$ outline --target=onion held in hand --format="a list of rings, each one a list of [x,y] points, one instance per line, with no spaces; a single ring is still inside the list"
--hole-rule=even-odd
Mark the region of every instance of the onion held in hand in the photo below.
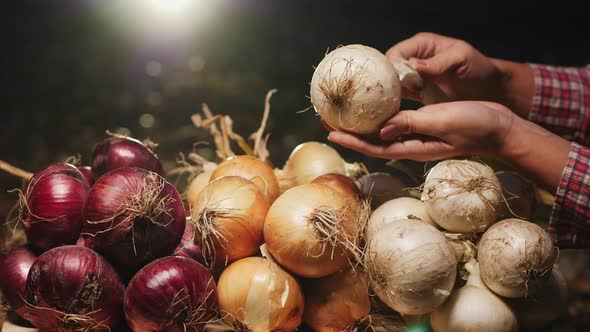
[[[461,233],[482,232],[496,221],[500,203],[502,199],[502,189],[499,181],[492,169],[488,166],[478,162],[467,160],[447,160],[439,163],[429,171],[424,184],[421,200],[425,201],[428,213],[435,222],[448,231]]]
[[[396,113],[399,109],[401,98],[401,88],[398,75],[393,66],[386,56],[377,50],[367,46],[355,44],[339,47],[327,54],[316,68],[311,81],[310,97],[315,109],[325,123],[332,128],[359,134],[374,134],[380,130],[384,122]]]
[[[469,279],[464,287],[454,291],[446,301],[431,314],[431,324],[434,332],[469,332],[473,331],[484,332],[514,332],[518,331],[518,323],[515,315],[508,305],[500,298],[488,290],[481,280],[478,267],[476,261],[472,261],[465,265],[470,273]]]
[[[29,182],[24,195],[21,199],[21,213],[20,217],[24,224],[24,228],[29,242],[35,247],[44,250],[66,244],[74,244],[79,237],[83,219],[83,213],[89,189],[87,182],[81,172],[73,165],[63,163],[49,166],[34,175]]]
[[[134,332],[151,331],[203,331],[206,323],[215,317],[217,310],[217,296],[215,282],[210,272],[202,265],[188,258],[171,256],[158,259],[143,267],[131,280],[125,292],[124,305],[125,316],[129,325]]]
[[[358,321],[366,317],[370,311],[370,304],[368,282],[364,273],[359,270],[348,269],[323,278],[311,279],[303,280],[303,286],[305,301],[305,309],[303,318],[306,324],[311,327],[314,331],[319,332],[352,331],[351,327]]]
[[[82,234],[87,245],[103,254],[117,269],[124,279],[128,280],[141,267],[155,259],[171,254],[179,243],[185,228],[186,216],[181,197],[174,187],[157,174],[140,168],[130,168],[124,167],[113,170],[99,178],[89,192]]]
[[[282,331],[286,332],[295,331],[301,322],[304,306],[303,294],[297,280],[277,265],[264,258],[258,257],[247,257],[233,263],[224,270],[219,279],[218,286],[219,305],[222,317],[238,331],[266,332],[271,331]]]
[[[370,280],[371,287],[381,300],[391,308],[405,315],[420,315],[430,312],[446,300],[453,288],[456,276],[456,259],[454,250],[448,242],[443,234],[434,227],[419,220],[411,219],[394,221],[385,225],[371,237],[367,239],[367,247],[364,259],[364,264]]]
[[[360,239],[360,233],[369,213],[368,206],[360,204],[356,196],[334,189],[326,184],[305,184],[293,188],[282,194],[271,206],[266,217],[264,228],[264,240],[272,256],[287,270],[300,276],[313,278],[326,276],[335,272],[360,256],[358,246]]]
[[[30,269],[37,257],[26,245],[11,249],[9,252],[0,254],[0,292],[11,309],[22,316],[26,312],[27,308],[25,301],[26,280]]]
[[[123,304],[124,287],[119,277],[111,265],[102,257],[93,250],[79,246],[62,246],[50,250],[39,256],[29,271],[26,288],[27,300],[29,308],[23,317],[42,331],[95,331],[112,330],[121,320]]]
[[[196,202],[189,202],[192,208],[191,219],[195,232],[195,243],[199,245],[207,265],[213,269],[222,268],[229,262],[255,254],[263,242],[263,223],[269,207],[267,200],[256,184],[244,178],[235,176],[225,176],[210,182],[197,197]]]
[[[549,235],[540,226],[524,220],[511,218],[500,221],[488,229],[483,235],[478,244],[478,258],[482,278],[486,285],[495,293],[505,297],[514,298],[531,296],[544,285],[550,274],[557,257],[557,252]]]
[[[112,170],[123,167],[139,167],[156,173],[163,176],[164,172],[160,161],[156,155],[141,142],[133,138],[116,136],[118,137],[111,137],[96,145],[93,152],[91,169],[95,180],[99,179],[102,175]]]
[[[224,176],[238,176],[249,180],[256,184],[265,195],[269,203],[271,203],[277,198],[280,193],[279,184],[278,180],[271,166],[265,162],[252,156],[241,155],[229,158],[218,165],[212,173],[210,180],[214,180]]]

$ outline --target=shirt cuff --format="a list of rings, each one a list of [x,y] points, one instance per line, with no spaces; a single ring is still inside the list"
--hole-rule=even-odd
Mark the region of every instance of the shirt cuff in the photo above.
[[[560,248],[590,248],[590,149],[574,142],[571,147],[567,163],[562,173],[562,176],[556,194],[555,202],[553,206],[550,220],[548,230],[553,239],[555,244]]]

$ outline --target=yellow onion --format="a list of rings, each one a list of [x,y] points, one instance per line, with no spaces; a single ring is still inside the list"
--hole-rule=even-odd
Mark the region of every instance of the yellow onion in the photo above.
[[[187,192],[187,202],[195,202],[198,195],[207,185],[210,181],[212,172],[214,172],[211,169],[210,171],[206,171],[199,174],[191,180]]]
[[[205,262],[212,268],[218,268],[238,259],[255,254],[263,241],[263,229],[264,221],[269,205],[264,195],[256,185],[247,179],[235,176],[227,176],[212,181],[201,191],[194,202],[189,202],[191,209],[191,218],[195,231],[195,243],[200,245]]]
[[[237,176],[245,178],[253,182],[260,187],[261,191],[265,194],[270,204],[280,195],[279,183],[273,169],[270,165],[263,161],[254,157],[245,155],[240,155],[231,157],[219,164],[212,173],[210,179],[213,180],[226,176]]]
[[[292,152],[283,169],[277,171],[278,176],[281,181],[283,191],[298,185],[311,183],[316,178],[322,175],[331,173],[345,175],[353,178],[361,174],[364,170],[364,166],[356,163],[352,164],[346,162],[334,148],[325,144],[313,141],[309,141],[298,145]]]
[[[370,311],[370,303],[368,286],[368,282],[363,272],[358,269],[347,269],[323,278],[309,279],[303,282],[303,287],[305,299],[305,309],[303,317],[305,323],[317,332],[334,332],[347,330],[358,321],[366,317]]]
[[[292,188],[281,195],[271,206],[266,217],[264,228],[264,238],[268,249],[278,262],[289,271],[300,276],[316,278],[326,276],[335,272],[360,256],[358,245],[362,228],[368,215],[368,209],[366,204],[360,204],[355,196],[335,189],[325,184],[306,184]]]
[[[226,268],[221,275],[217,286],[219,306],[223,319],[238,331],[266,332],[271,331],[294,331],[301,323],[304,307],[304,298],[300,286],[295,278],[283,270],[277,265],[262,257],[249,257],[238,260]]]

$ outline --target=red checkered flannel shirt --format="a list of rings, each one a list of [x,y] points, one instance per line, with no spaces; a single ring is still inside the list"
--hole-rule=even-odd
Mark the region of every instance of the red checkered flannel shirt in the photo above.
[[[556,134],[573,142],[572,143],[567,164],[563,171],[549,223],[549,231],[558,247],[563,248],[590,248],[590,65],[583,67],[559,67],[530,64],[534,71],[535,93],[533,99],[533,107],[528,118]]]

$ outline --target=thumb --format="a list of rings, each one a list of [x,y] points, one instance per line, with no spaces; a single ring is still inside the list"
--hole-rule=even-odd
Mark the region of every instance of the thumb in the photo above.
[[[416,67],[416,69],[420,74],[428,76],[437,76],[441,75],[445,73],[457,65],[459,61],[452,53],[448,52],[441,52],[430,58],[426,59],[411,58],[410,60]]]
[[[439,112],[426,112],[418,110],[416,111],[401,111],[392,117],[383,127],[380,132],[380,138],[383,140],[390,140],[397,137],[408,134],[421,134],[435,137],[440,133],[441,121]]]

